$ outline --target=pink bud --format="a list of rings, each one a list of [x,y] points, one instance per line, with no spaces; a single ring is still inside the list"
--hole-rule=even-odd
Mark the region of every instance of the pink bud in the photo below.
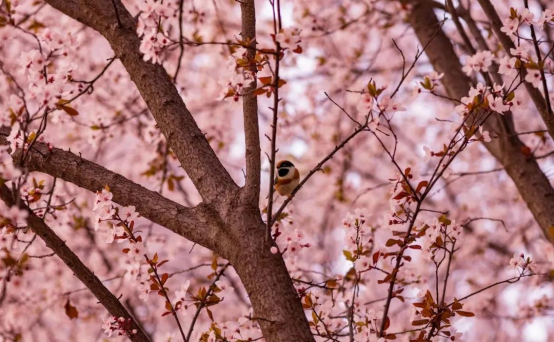
[[[278,248],[274,246],[273,248],[272,246],[270,250],[272,254],[277,254],[278,252]]]

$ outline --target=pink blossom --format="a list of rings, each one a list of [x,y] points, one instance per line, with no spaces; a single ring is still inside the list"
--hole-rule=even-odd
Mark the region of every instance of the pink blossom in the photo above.
[[[487,143],[492,141],[490,135],[488,131],[483,131],[483,126],[479,126],[479,132],[481,136],[482,139]]]
[[[499,73],[507,76],[512,77],[516,75],[517,71],[516,66],[517,58],[514,57],[510,58],[506,56],[499,60]]]
[[[504,20],[504,24],[500,31],[504,32],[507,35],[511,37],[515,36],[516,33],[519,27],[519,19],[515,18],[513,19],[507,18]]]
[[[526,8],[524,8],[520,15],[521,17],[521,23],[523,24],[532,25],[533,23],[534,14],[531,12]]]
[[[491,94],[487,96],[487,101],[488,99],[490,109],[498,113],[503,114],[508,111],[510,109],[508,105],[503,103],[505,102],[501,96],[495,97]]]
[[[281,32],[275,35],[275,40],[280,44],[281,48],[286,49],[286,48],[291,49],[295,49],[298,45],[300,43],[299,30],[295,28],[286,28],[281,30]]]
[[[510,52],[513,56],[523,60],[529,60],[529,57],[528,50],[522,46],[519,46],[514,49],[512,48],[511,47]]]
[[[536,24],[540,26],[542,31],[544,28],[545,23],[549,23],[554,21],[554,11],[550,9],[546,9],[544,10],[546,11],[542,12],[541,17],[537,20]]]
[[[130,223],[130,222],[136,220],[140,214],[135,211],[135,206],[129,206],[127,207],[122,207],[119,211],[119,215],[123,221]]]
[[[368,93],[363,93],[359,102],[358,103],[357,108],[362,114],[367,115],[370,110],[372,109],[373,105],[373,97]]]
[[[185,283],[181,284],[180,290],[176,291],[175,292],[175,300],[177,301],[181,301],[184,303],[188,289],[190,285],[190,280],[187,280]]]
[[[525,77],[525,81],[532,84],[535,88],[538,88],[542,83],[542,76],[540,71],[535,69],[527,69],[527,74]]]

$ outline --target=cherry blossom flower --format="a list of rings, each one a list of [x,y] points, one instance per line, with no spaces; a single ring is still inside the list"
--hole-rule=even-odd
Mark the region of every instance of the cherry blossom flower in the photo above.
[[[130,206],[126,207],[122,207],[119,211],[119,215],[123,221],[130,223],[130,222],[135,220],[137,219],[139,214],[135,211],[135,206]]]
[[[545,23],[553,22],[554,20],[554,11],[550,9],[547,9],[543,12],[542,12],[541,16],[537,22],[535,23],[541,27],[541,30],[545,29],[544,28]]]
[[[4,203],[5,202],[0,202],[0,217],[2,217],[10,222],[12,226],[17,227],[25,224],[25,220],[27,219],[28,215],[27,211],[21,209],[17,206],[13,206],[8,208]]]
[[[511,47],[510,52],[513,56],[523,60],[528,61],[529,59],[528,49],[527,49],[522,46],[519,46],[515,48],[516,49],[512,48]]]
[[[433,153],[428,146],[424,146],[423,149],[425,154],[424,159],[425,162],[429,162],[431,158],[433,155]]]
[[[542,76],[540,71],[535,69],[530,69],[526,70],[528,71],[527,75],[525,77],[525,81],[532,84],[535,88],[538,88],[542,83]]]
[[[511,77],[515,76],[517,73],[516,62],[517,64],[517,58],[515,57],[509,58],[507,55],[499,60],[499,68],[498,72],[501,74]]]
[[[149,297],[149,293],[151,292],[150,286],[148,283],[144,282],[140,282],[137,286],[137,290],[139,291],[139,298],[145,302],[147,301]]]
[[[530,9],[525,8],[521,13],[521,24],[523,24],[532,25],[533,23],[534,14],[533,13],[528,10]]]
[[[373,97],[368,93],[363,93],[359,102],[358,101],[357,109],[365,115],[367,115],[370,110],[372,109],[373,105]]]
[[[281,48],[286,49],[295,49],[301,41],[299,36],[300,32],[298,29],[292,28],[286,28],[281,30],[281,32],[275,35],[275,40],[280,44]]]
[[[468,95],[472,98],[479,95],[483,95],[489,87],[483,85],[483,83],[479,82],[476,87],[477,88],[471,87]]]
[[[158,32],[157,28],[152,28],[143,38],[141,42],[140,48],[140,52],[144,54],[143,58],[145,62],[146,61],[151,61],[153,64],[160,63],[160,53],[169,43],[168,39],[166,38]]]
[[[105,189],[104,188],[101,192],[97,192],[96,195],[96,199],[93,207],[93,211],[95,211],[100,208],[106,206],[112,206],[112,202],[113,194],[109,191]]]
[[[463,333],[455,331],[450,337],[449,340],[454,341],[462,341],[463,339],[462,340]]]
[[[115,214],[115,209],[111,206],[101,206],[103,207],[99,207],[93,212],[95,213],[98,220],[107,220],[112,219]]]
[[[20,73],[38,74],[42,69],[45,64],[45,59],[42,55],[39,50],[35,49],[25,53],[25,52],[21,54],[20,63],[21,66]]]
[[[483,126],[480,126],[479,128],[479,132],[483,141],[487,142],[487,143],[492,141],[492,140],[488,131],[483,131]]]
[[[109,316],[105,318],[102,318],[103,323],[102,325],[102,329],[104,329],[104,333],[108,335],[110,338],[114,330],[112,328],[113,317],[111,316]]]
[[[524,265],[523,254],[519,253],[514,253],[513,257],[511,258],[509,263],[511,268],[516,268],[520,267]]]
[[[175,295],[176,301],[182,301],[184,304],[188,289],[190,285],[190,281],[188,280],[183,284],[181,284],[180,290],[175,291]]]
[[[218,292],[218,296],[222,298],[227,296],[234,292],[234,288],[226,281],[222,279],[221,279],[215,284],[220,290],[220,292]]]
[[[404,107],[399,103],[392,101],[392,99],[388,96],[384,96],[381,100],[378,106],[380,110],[384,112],[387,111],[395,112],[400,111],[406,111],[406,108]]]
[[[127,253],[129,257],[137,261],[143,260],[144,256],[144,246],[142,242],[136,242],[131,244],[129,252]]]
[[[490,93],[487,97],[489,104],[490,109],[498,113],[503,114],[511,109],[510,108],[507,104],[504,104],[504,102],[503,98],[499,96],[495,97],[491,94]]]
[[[509,37],[514,38],[517,31],[518,31],[519,25],[519,19],[517,18],[512,19],[508,18],[507,17],[504,21],[504,25],[501,29],[502,32],[506,33]]]
[[[492,62],[494,59],[494,55],[489,51],[478,51],[475,55],[467,57],[466,60],[465,67],[464,65],[463,70],[469,77],[473,71],[477,71],[477,72],[481,71],[486,72],[492,64]]]

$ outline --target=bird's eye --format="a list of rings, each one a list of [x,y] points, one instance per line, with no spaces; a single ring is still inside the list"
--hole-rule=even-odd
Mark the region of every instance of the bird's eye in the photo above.
[[[278,169],[278,173],[280,177],[283,177],[287,175],[289,171],[289,170],[285,168],[280,168],[282,169]]]

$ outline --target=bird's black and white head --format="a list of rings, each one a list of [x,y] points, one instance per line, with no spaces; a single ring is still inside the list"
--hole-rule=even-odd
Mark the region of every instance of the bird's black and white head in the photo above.
[[[291,178],[294,176],[295,166],[290,161],[286,160],[283,160],[277,163],[277,167],[278,177],[282,179],[286,179]]]

